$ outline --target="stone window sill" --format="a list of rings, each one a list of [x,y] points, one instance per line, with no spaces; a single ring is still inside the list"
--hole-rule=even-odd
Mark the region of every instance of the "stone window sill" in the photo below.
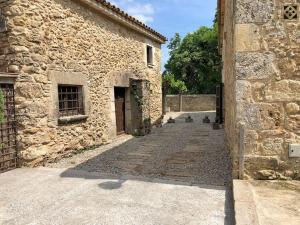
[[[74,116],[62,117],[58,119],[59,124],[66,124],[78,122],[84,121],[89,117],[86,115],[78,115]]]
[[[13,73],[6,73],[0,72],[0,77],[3,78],[12,78],[17,79],[19,76],[19,74]]]
[[[154,64],[148,64],[148,68],[154,68],[155,67]]]

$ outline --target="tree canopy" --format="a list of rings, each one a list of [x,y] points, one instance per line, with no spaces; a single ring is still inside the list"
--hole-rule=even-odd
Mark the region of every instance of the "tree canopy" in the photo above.
[[[200,27],[197,31],[188,34],[182,39],[178,33],[170,40],[168,47],[170,54],[170,58],[165,66],[165,70],[164,74],[168,79],[173,76],[173,82],[179,82],[187,88],[187,92],[191,94],[211,94],[215,93],[216,85],[221,82],[221,72],[220,67],[221,63],[221,59],[218,52],[218,36],[217,25],[216,23],[211,27]],[[170,89],[171,94],[175,94],[179,91],[175,88]]]
[[[176,80],[174,74],[168,73],[164,73],[164,85],[167,89],[170,94],[182,94],[187,92],[187,88],[184,82],[180,80]]]

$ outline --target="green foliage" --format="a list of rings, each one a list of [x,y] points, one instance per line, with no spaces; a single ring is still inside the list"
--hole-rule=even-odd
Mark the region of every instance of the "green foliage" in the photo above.
[[[163,76],[163,80],[164,84],[167,88],[168,94],[180,94],[185,93],[187,92],[187,88],[184,82],[180,80],[176,80],[174,74],[170,73],[164,73]]]
[[[182,39],[177,32],[171,40],[168,46],[170,54],[170,58],[165,67],[166,71],[165,74],[172,74],[175,82],[182,82],[186,87],[190,94],[206,94],[215,93],[216,85],[221,82],[221,59],[218,52],[218,33],[217,24],[215,23],[213,27],[201,27],[195,32],[187,34],[187,36]],[[174,89],[175,93],[176,89]]]
[[[2,89],[0,87],[0,122],[1,124],[4,120],[4,97]]]

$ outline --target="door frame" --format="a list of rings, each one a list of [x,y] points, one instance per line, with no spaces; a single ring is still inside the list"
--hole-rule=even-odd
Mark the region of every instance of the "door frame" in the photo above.
[[[136,75],[132,72],[126,71],[127,72],[113,71],[107,75],[108,79],[107,78],[105,86],[109,95],[109,101],[107,106],[110,112],[109,118],[108,131],[108,139],[111,140],[117,137],[116,126],[115,104],[114,88],[117,87],[125,88],[126,89],[125,116],[125,132],[128,134],[133,134],[134,132],[132,126],[131,103],[130,84],[130,80],[132,79],[136,79]]]
[[[111,111],[111,121],[112,121],[110,129],[109,138],[112,139],[118,136],[117,131],[116,117],[115,98],[115,88],[124,88],[125,90],[125,133],[128,134],[133,134],[132,127],[132,112],[130,88],[125,86],[126,87],[117,85],[111,88],[111,101],[110,105]]]

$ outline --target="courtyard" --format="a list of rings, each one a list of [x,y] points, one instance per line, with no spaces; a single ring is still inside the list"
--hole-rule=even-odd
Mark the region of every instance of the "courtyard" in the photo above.
[[[234,224],[231,171],[229,155],[224,149],[224,130],[213,130],[211,125],[202,123],[203,118],[208,115],[212,121],[215,116],[215,112],[203,112],[199,113],[170,113],[164,118],[167,119],[171,116],[176,119],[176,123],[172,124],[165,123],[162,128],[154,129],[150,135],[137,138],[127,135],[121,136],[109,144],[90,151],[86,151],[43,167],[31,169],[27,168],[14,170],[0,175],[0,224],[131,224]],[[186,123],[185,119],[189,114],[194,119],[194,123]]]
[[[113,225],[184,225],[188,224],[229,225],[300,225],[300,53],[299,48],[300,0],[239,0],[189,1],[185,4],[172,0],[66,0],[1,0],[0,8],[0,225],[104,224]]]

